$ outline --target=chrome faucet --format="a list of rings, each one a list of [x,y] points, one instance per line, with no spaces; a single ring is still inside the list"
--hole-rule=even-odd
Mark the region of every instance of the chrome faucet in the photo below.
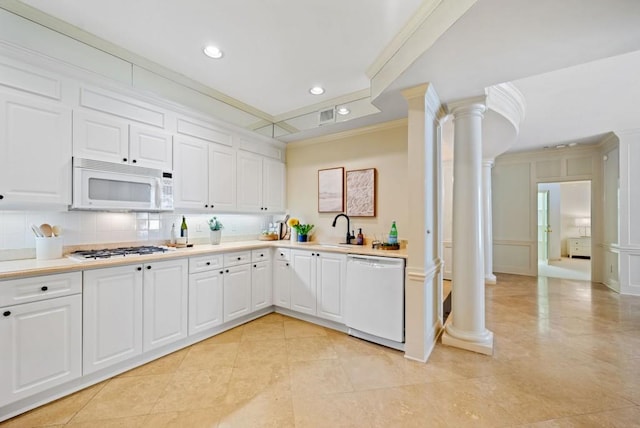
[[[346,244],[351,244],[351,240],[355,238],[354,237],[350,232],[350,219],[346,214],[342,213],[337,215],[336,216],[333,221],[332,226],[333,227],[337,226],[336,225],[337,219],[340,217],[345,217],[347,221]]]

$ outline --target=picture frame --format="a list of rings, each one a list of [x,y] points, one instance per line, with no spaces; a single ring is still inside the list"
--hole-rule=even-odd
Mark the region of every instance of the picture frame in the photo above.
[[[339,167],[335,168],[325,169],[318,170],[318,213],[344,212],[344,167]]]
[[[376,217],[376,168],[369,168],[369,169],[351,170],[346,172],[346,214],[351,217]]]

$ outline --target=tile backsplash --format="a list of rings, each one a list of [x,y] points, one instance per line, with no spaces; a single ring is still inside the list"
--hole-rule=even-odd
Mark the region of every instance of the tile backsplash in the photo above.
[[[24,249],[35,249],[34,235],[30,228],[31,224],[39,225],[43,223],[61,226],[63,242],[64,247],[92,244],[109,244],[125,242],[138,242],[143,246],[145,241],[169,240],[172,223],[175,225],[178,236],[183,214],[178,212],[168,213],[123,213],[76,211],[62,212],[31,211],[0,211],[0,249],[3,253],[12,252],[23,254],[30,254]],[[255,239],[268,224],[274,220],[273,216],[261,214],[214,214],[224,224],[222,241],[230,241],[244,239]],[[209,236],[209,228],[207,222],[213,214],[184,214],[187,222],[190,242],[205,243]]]

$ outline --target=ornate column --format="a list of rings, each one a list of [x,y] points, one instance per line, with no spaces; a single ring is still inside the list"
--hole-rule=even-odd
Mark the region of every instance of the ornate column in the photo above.
[[[484,259],[484,266],[485,284],[496,284],[496,277],[493,273],[493,250],[492,227],[492,191],[491,170],[494,164],[493,160],[483,160],[482,165],[483,204],[483,221]]]
[[[448,109],[454,115],[454,150],[453,227],[453,254],[452,313],[442,338],[443,344],[490,355],[493,353],[493,333],[485,328],[484,257],[482,214],[482,121],[485,108],[485,96],[451,104]]]

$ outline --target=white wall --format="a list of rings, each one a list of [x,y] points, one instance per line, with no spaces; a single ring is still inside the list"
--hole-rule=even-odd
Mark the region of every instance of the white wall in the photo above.
[[[537,183],[589,180],[599,180],[598,169],[599,147],[589,146],[552,151],[547,150],[503,155],[497,158],[492,173],[494,257],[494,272],[498,272],[531,275],[537,275]],[[601,236],[594,233],[592,241],[594,248],[601,242]],[[592,269],[594,280],[598,280],[599,269]],[[595,253],[594,259],[601,260],[600,253]],[[596,225],[599,219],[593,218]]]

